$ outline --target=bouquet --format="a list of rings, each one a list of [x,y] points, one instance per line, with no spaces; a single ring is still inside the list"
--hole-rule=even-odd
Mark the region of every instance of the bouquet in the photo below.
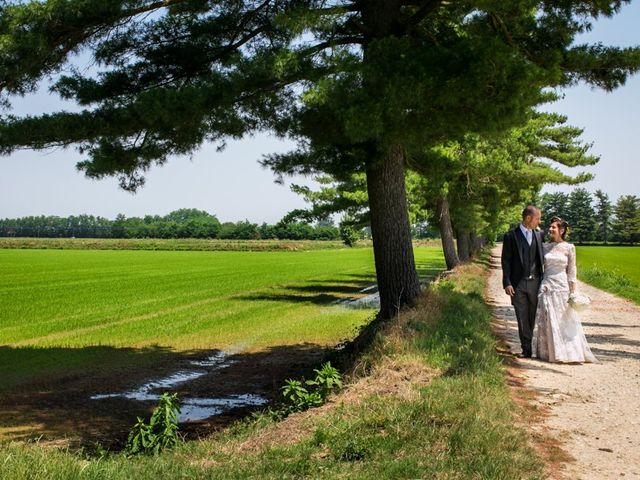
[[[577,311],[582,311],[587,309],[591,303],[591,299],[587,296],[583,294],[577,293],[572,293],[569,297],[569,305]]]

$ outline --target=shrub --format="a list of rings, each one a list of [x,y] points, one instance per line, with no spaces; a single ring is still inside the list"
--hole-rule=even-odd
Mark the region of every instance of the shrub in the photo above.
[[[358,238],[359,240],[359,235],[355,228],[351,226],[347,225],[340,225],[340,235],[343,242],[346,246],[352,247],[356,245]]]

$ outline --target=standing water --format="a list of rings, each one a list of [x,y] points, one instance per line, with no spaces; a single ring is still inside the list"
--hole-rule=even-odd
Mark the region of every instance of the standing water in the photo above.
[[[190,365],[201,368],[181,371],[159,379],[148,381],[136,389],[119,393],[92,395],[90,399],[97,400],[117,397],[141,401],[158,401],[162,394],[153,392],[170,390],[177,385],[185,383],[230,366],[236,362],[228,359],[228,354],[224,352],[218,352],[204,360],[191,361]],[[217,415],[234,408],[263,405],[267,403],[266,399],[258,395],[248,394],[243,394],[220,398],[209,398],[187,397],[180,400],[181,410],[178,422],[199,421]]]

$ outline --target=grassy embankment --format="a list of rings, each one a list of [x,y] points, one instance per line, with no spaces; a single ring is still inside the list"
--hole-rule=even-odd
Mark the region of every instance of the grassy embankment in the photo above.
[[[489,327],[490,313],[481,296],[486,272],[483,266],[474,265],[463,268],[454,278],[444,281],[423,296],[419,305],[388,324],[377,336],[369,350],[359,361],[349,387],[326,406],[276,422],[265,416],[239,424],[204,440],[192,442],[159,456],[128,459],[116,453],[98,459],[84,458],[71,452],[43,448],[37,445],[11,444],[0,448],[0,477],[16,479],[87,478],[121,479],[172,478],[408,478],[491,479],[542,478],[542,463],[526,445],[527,434],[514,424],[518,409],[510,399],[503,367],[495,352],[495,341]]]
[[[635,247],[577,246],[577,266],[579,279],[594,286],[628,299],[640,305],[640,247]]]

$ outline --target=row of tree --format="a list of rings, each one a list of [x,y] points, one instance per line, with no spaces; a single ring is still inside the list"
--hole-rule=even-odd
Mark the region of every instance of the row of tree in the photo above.
[[[6,1],[0,6],[0,94],[19,95],[35,90],[43,78],[56,78],[50,90],[82,108],[24,117],[5,115],[0,120],[0,153],[8,154],[19,148],[41,149],[74,145],[87,157],[78,166],[90,177],[118,176],[122,187],[133,191],[143,183],[145,171],[175,155],[191,154],[206,140],[220,143],[264,130],[298,141],[298,148],[291,152],[266,156],[262,163],[279,175],[299,174],[330,175],[340,182],[351,182],[352,175],[364,175],[381,306],[380,317],[389,318],[420,295],[420,287],[412,251],[406,182],[408,170],[426,179],[415,182],[430,205],[436,199],[432,214],[443,224],[443,238],[449,226],[461,232],[485,219],[488,229],[495,228],[490,212],[513,205],[514,196],[524,195],[518,181],[512,189],[505,180],[493,185],[502,169],[508,178],[519,178],[514,164],[529,170],[535,181],[542,166],[502,157],[495,165],[487,151],[501,148],[495,139],[528,149],[527,158],[534,158],[536,150],[546,158],[544,142],[527,147],[527,139],[514,130],[532,119],[531,109],[550,99],[550,91],[582,81],[612,91],[640,68],[640,49],[578,44],[575,37],[591,29],[594,18],[614,15],[627,0],[525,0],[514,2],[491,0],[456,2],[436,0],[116,0]],[[68,68],[72,54],[80,51],[91,56],[91,68]],[[558,149],[553,160],[570,163]]]
[[[581,130],[567,125],[565,116],[531,111],[525,126],[509,129],[503,135],[485,136],[469,134],[458,141],[451,141],[436,146],[412,158],[405,177],[409,220],[412,225],[432,225],[439,230],[447,265],[450,269],[471,258],[487,240],[493,240],[520,219],[520,213],[524,204],[534,201],[545,184],[577,184],[590,180],[593,175],[581,173],[572,176],[560,172],[556,165],[571,167],[594,165],[600,159],[587,153],[588,148],[580,140]],[[293,185],[292,190],[302,196],[311,207],[291,211],[285,218],[292,220],[320,220],[339,211],[343,213],[343,223],[359,228],[370,224],[370,211],[365,174],[356,173],[343,180],[327,175],[316,178],[322,187],[316,192],[308,187]]]
[[[51,216],[32,216],[15,219],[0,219],[0,236],[27,237],[66,237],[89,238],[208,238],[231,239],[335,240],[342,238],[346,234],[332,224],[331,220],[319,221],[313,226],[303,222],[279,222],[273,225],[264,223],[260,225],[247,221],[221,223],[215,216],[201,210],[193,209],[179,209],[164,216],[126,217],[120,213],[114,220],[88,215],[82,215],[65,217]]]
[[[640,198],[633,195],[620,196],[613,205],[608,195],[601,190],[597,190],[593,195],[584,188],[576,188],[569,195],[561,192],[541,194],[539,204],[542,209],[542,225],[548,225],[550,219],[555,215],[564,219],[570,224],[570,240],[579,243],[596,241],[606,244],[610,242],[633,243],[640,242]]]

